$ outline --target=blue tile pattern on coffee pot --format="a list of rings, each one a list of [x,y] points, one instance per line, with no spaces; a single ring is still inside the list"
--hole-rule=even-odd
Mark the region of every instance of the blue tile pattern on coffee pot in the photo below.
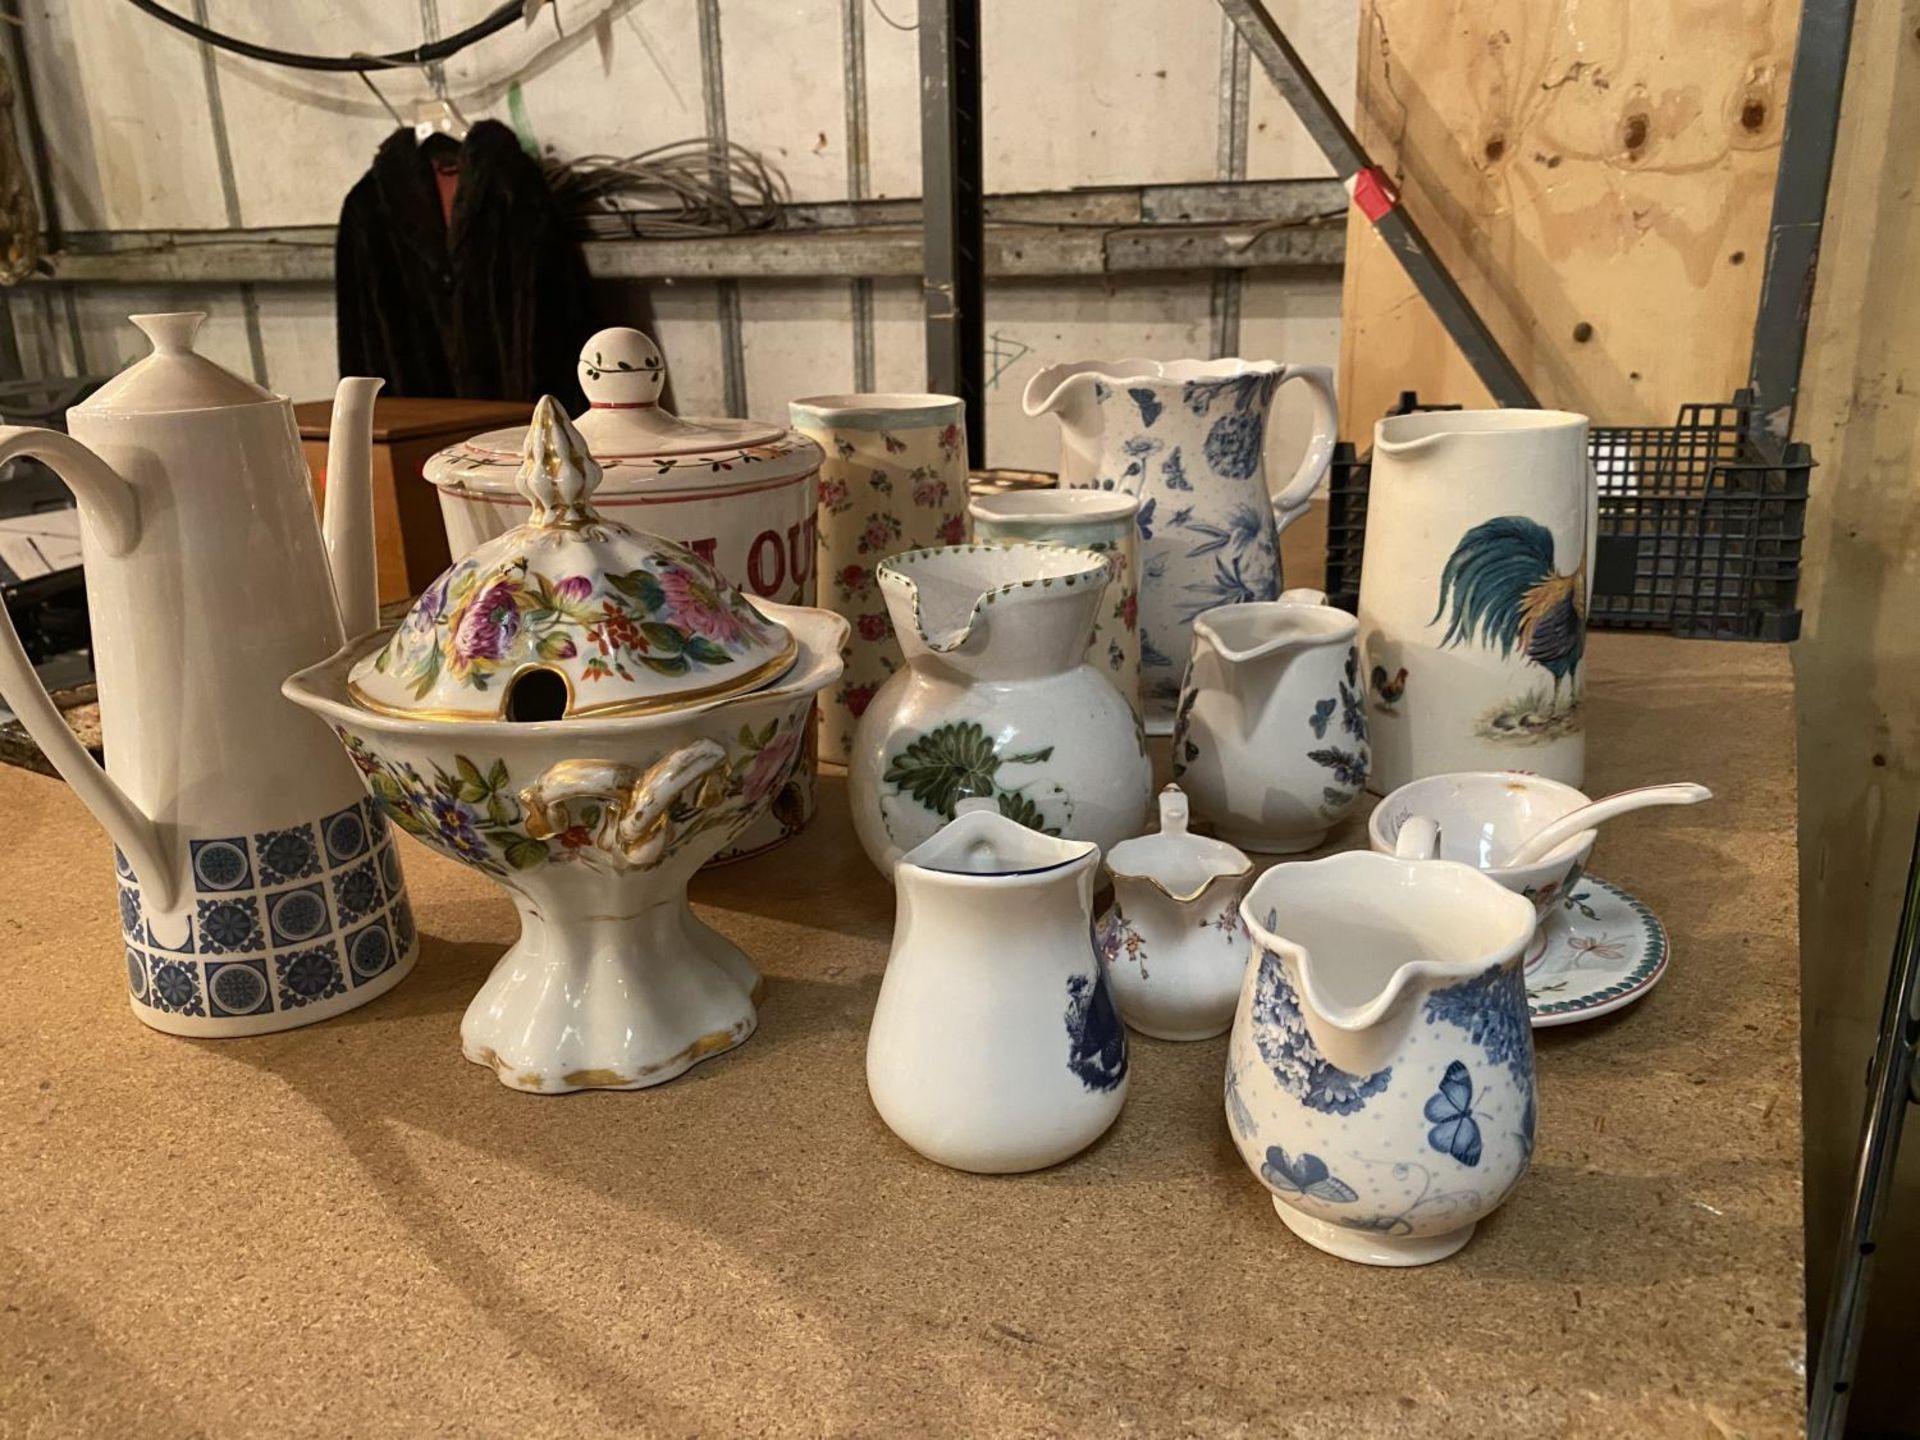
[[[369,800],[309,822],[251,834],[190,839],[189,848],[194,893],[181,914],[148,915],[131,865],[116,848],[115,859],[129,993],[136,1004],[164,1014],[236,1019],[304,1008],[370,983],[400,964],[418,939],[391,832]]]

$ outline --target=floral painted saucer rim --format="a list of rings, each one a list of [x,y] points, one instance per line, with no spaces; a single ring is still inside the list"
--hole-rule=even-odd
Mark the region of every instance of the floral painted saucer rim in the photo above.
[[[1525,969],[1532,1025],[1537,1029],[1583,1021],[1616,1011],[1641,999],[1663,977],[1671,961],[1672,947],[1666,928],[1650,908],[1619,886],[1589,873],[1579,881],[1556,915],[1539,929],[1545,941],[1528,954]],[[1587,987],[1582,993],[1549,999],[1536,993],[1535,983],[1551,947],[1581,936],[1605,944],[1610,936],[1604,920],[1579,914],[1574,907],[1586,896],[1598,900],[1617,925],[1631,927],[1628,935],[1619,942],[1628,951],[1604,972],[1608,982]],[[1590,974],[1596,969],[1590,958],[1580,969]]]

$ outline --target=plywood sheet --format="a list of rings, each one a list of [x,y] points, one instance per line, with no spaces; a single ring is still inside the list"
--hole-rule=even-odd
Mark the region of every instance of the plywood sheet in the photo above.
[[[1808,623],[1794,651],[1802,786],[1800,812],[1809,1252],[1817,1261],[1833,1253],[1854,1175],[1864,1069],[1874,1048],[1920,800],[1920,643],[1912,620],[1920,603],[1920,493],[1913,482],[1920,449],[1920,297],[1920,162],[1910,141],[1920,130],[1920,18],[1910,0],[1864,0],[1858,11],[1795,428],[1816,456],[1801,595]],[[1879,1248],[1869,1321],[1849,1413],[1865,1434],[1920,1432],[1920,1395],[1910,1373],[1920,1322],[1911,1298],[1920,1287],[1920,1144],[1910,1123]],[[1816,1314],[1826,1299],[1828,1274],[1816,1263],[1809,1288]]]
[[[1680,402],[1724,398],[1745,379],[1798,7],[1789,0],[1685,0],[1670,6],[1495,0],[1464,8],[1407,0],[1374,0],[1361,19],[1356,128],[1365,144],[1401,185],[1408,207],[1545,403],[1581,410],[1611,423],[1670,422]],[[1485,393],[1373,232],[1356,218],[1349,231],[1343,359],[1348,428],[1363,436],[1401,388],[1440,400],[1484,404]]]
[[[768,973],[760,1030],[747,1044],[654,1091],[538,1098],[509,1091],[458,1053],[459,1016],[518,924],[499,886],[401,839],[423,950],[412,976],[365,1008],[310,1029],[244,1040],[187,1041],[146,1031],[128,1012],[107,838],[58,782],[0,769],[0,924],[15,971],[0,1084],[0,1356],[0,1420],[26,1436],[297,1437],[1022,1436],[1450,1440],[1454,1437],[1787,1437],[1801,1433],[1803,1394],[1789,681],[1778,650],[1606,634],[1590,647],[1594,789],[1631,784],[1649,744],[1718,792],[1708,809],[1619,819],[1602,834],[1595,864],[1665,917],[1678,957],[1664,981],[1625,1013],[1540,1036],[1539,1140],[1532,1171],[1454,1260],[1401,1272],[1371,1271],[1316,1253],[1286,1233],[1230,1142],[1220,1096],[1226,1040],[1133,1043],[1130,1098],[1108,1138],[1060,1167],[1027,1176],[965,1176],[920,1159],[884,1128],[867,1099],[862,1058],[893,922],[894,894],[854,846],[843,779],[824,778],[820,814],[798,842],[697,879],[695,908]],[[1357,814],[1335,832],[1338,849],[1365,842]],[[1702,866],[1745,885],[1700,884]]]

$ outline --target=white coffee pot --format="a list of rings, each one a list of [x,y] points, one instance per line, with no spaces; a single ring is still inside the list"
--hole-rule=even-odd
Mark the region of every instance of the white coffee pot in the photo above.
[[[323,724],[281,696],[281,681],[377,623],[369,462],[375,379],[343,379],[336,396],[328,470],[327,532],[323,541],[290,403],[193,352],[202,313],[133,316],[155,348],[68,413],[70,432],[0,427],[0,461],[32,456],[62,476],[77,498],[106,760],[104,771],[74,737],[40,683],[11,624],[0,626],[0,692],[54,766],[105,826],[118,847],[121,927],[134,1013],[149,1026],[191,1036],[254,1034],[295,1027],[354,1007],[395,984],[411,965],[417,941],[396,855],[379,814],[365,800],[353,766]]]

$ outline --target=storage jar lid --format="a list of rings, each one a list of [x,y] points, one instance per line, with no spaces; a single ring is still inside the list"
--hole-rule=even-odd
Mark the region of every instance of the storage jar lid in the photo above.
[[[737,695],[772,682],[793,662],[797,644],[785,627],[754,609],[738,590],[691,550],[605,518],[591,504],[602,471],[580,432],[550,395],[538,402],[515,479],[532,512],[529,520],[476,548],[430,585],[383,647],[354,664],[348,686],[358,704],[379,712],[445,720],[536,720],[655,713]]]
[[[577,369],[589,406],[574,425],[607,475],[602,493],[609,496],[637,489],[696,487],[808,473],[818,468],[822,453],[814,441],[778,425],[754,420],[679,417],[659,405],[667,371],[660,350],[651,338],[637,329],[614,327],[596,332],[583,346]],[[425,478],[441,488],[508,494],[526,441],[526,427],[511,427],[482,434],[436,455],[425,468]]]

